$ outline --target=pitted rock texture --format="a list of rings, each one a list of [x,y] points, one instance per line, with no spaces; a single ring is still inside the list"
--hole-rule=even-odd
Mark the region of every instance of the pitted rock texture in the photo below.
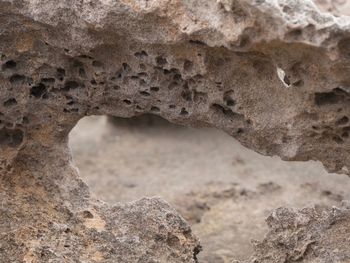
[[[146,1],[126,0],[46,1],[28,0],[1,0],[0,5],[0,55],[1,61],[0,84],[0,158],[2,205],[4,212],[0,214],[2,260],[12,262],[194,262],[200,246],[182,219],[163,202],[151,199],[112,208],[99,204],[91,198],[86,187],[72,170],[67,143],[68,134],[78,120],[88,115],[108,115],[128,117],[145,113],[157,114],[175,123],[199,126],[214,126],[227,132],[246,146],[265,155],[277,155],[286,160],[319,160],[332,172],[349,173],[350,151],[349,133],[350,93],[350,21],[348,17],[321,13],[313,2],[292,0],[228,0],[208,1],[154,0]],[[69,222],[73,229],[62,226],[63,222]]]
[[[201,249],[198,241],[193,235],[190,228],[181,216],[165,202],[157,198],[143,199],[134,202],[109,206],[95,200],[90,196],[88,188],[79,178],[76,169],[72,166],[67,147],[62,145],[53,151],[49,151],[44,161],[31,158],[33,151],[46,152],[43,148],[35,149],[20,156],[16,162],[13,169],[0,175],[0,263],[39,263],[86,262],[90,263],[103,262],[131,262],[136,263],[171,262],[196,263],[196,255]]]
[[[340,15],[350,15],[350,2],[346,0],[316,0],[315,2],[322,11],[330,12],[335,15],[339,16]]]
[[[160,115],[173,122],[189,125],[210,125],[225,130],[246,146],[266,155],[278,155],[287,160],[319,160],[332,172],[348,173],[349,156],[349,121],[350,77],[349,70],[350,18],[343,16],[337,17],[318,11],[315,5],[309,1],[160,1],[1,1],[1,75],[1,161],[3,167],[12,161],[22,149],[35,142],[49,147],[65,137],[78,120],[86,115],[103,114],[126,117],[148,112]]]
[[[344,204],[343,208],[319,209],[315,208],[293,209],[281,208],[277,209],[268,217],[267,222],[270,230],[265,239],[260,242],[256,242],[255,255],[247,263],[295,262],[342,263],[349,262],[350,258],[349,241],[348,235],[350,223],[349,211],[350,212],[348,204]]]

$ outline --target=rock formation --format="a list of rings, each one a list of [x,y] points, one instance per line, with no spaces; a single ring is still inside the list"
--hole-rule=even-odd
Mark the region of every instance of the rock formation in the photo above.
[[[323,11],[330,12],[335,15],[337,16],[342,15],[350,15],[350,2],[346,0],[316,0],[315,2],[319,8]]]
[[[89,115],[109,115],[127,117],[148,113],[157,114],[174,123],[197,126],[213,126],[226,131],[246,146],[265,155],[277,155],[286,160],[320,160],[330,172],[349,174],[350,152],[350,18],[320,12],[310,0],[220,0],[216,1],[146,0],[95,0],[75,1],[0,0],[0,84],[0,187],[1,191],[0,238],[1,262],[194,262],[201,247],[184,220],[164,202],[157,199],[147,199],[128,204],[109,207],[92,199],[86,186],[79,178],[72,162],[67,144],[69,132],[82,117]],[[315,225],[322,224],[316,216]]]
[[[348,262],[350,258],[349,239],[346,235],[349,231],[350,222],[349,209],[348,204],[344,203],[344,207],[340,208],[332,208],[327,210],[312,208],[299,209],[301,210],[281,208],[277,209],[268,217],[267,222],[270,230],[263,241],[256,243],[255,254],[247,263],[294,262],[318,262],[322,263],[331,262],[339,262],[343,263]]]

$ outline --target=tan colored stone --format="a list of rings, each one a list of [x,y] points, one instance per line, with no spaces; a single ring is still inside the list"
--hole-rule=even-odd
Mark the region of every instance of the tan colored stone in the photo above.
[[[350,152],[350,73],[350,18],[320,12],[313,2],[305,0],[241,0],[231,1],[131,0],[123,1],[101,0],[73,1],[1,0],[0,5],[0,87],[0,187],[4,196],[0,222],[0,244],[1,259],[5,262],[21,262],[30,260],[36,262],[196,262],[196,255],[200,249],[199,243],[184,220],[164,202],[158,199],[145,199],[128,204],[120,204],[110,207],[91,198],[88,189],[78,176],[67,147],[68,135],[79,119],[89,115],[108,115],[127,117],[148,113],[158,114],[172,122],[187,125],[216,127],[227,132],[247,147],[266,155],[277,155],[286,160],[320,160],[329,171],[349,174]],[[298,248],[303,254],[310,244]],[[33,248],[29,240],[40,240]]]

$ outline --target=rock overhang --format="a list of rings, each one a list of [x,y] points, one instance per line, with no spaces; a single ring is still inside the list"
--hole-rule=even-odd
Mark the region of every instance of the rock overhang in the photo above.
[[[320,160],[330,172],[349,173],[350,153],[350,122],[350,21],[348,17],[321,13],[311,1],[259,1],[255,0],[183,1],[106,1],[10,1],[2,0],[0,4],[0,52],[1,60],[0,83],[0,149],[1,187],[8,195],[9,203],[14,198],[11,193],[22,189],[17,199],[19,209],[32,193],[39,201],[43,193],[49,193],[56,188],[61,190],[50,198],[60,211],[56,218],[73,216],[78,222],[71,225],[85,229],[79,218],[80,208],[72,204],[62,204],[59,198],[67,198],[74,202],[99,211],[93,218],[112,218],[109,214],[93,202],[73,168],[67,148],[68,134],[78,120],[88,115],[110,115],[126,117],[148,113],[158,114],[174,123],[198,126],[214,126],[227,132],[247,147],[266,155],[277,155],[286,160]],[[165,254],[171,262],[194,262],[193,251],[199,251],[198,240],[189,232],[170,238]],[[20,209],[13,212],[21,219],[17,226],[23,224],[32,216],[49,220],[44,213],[22,215]],[[139,251],[152,251],[151,238],[145,235]],[[47,225],[48,234],[44,243],[51,244],[51,238],[60,231]],[[115,254],[94,247],[92,252],[97,258]],[[182,259],[171,258],[173,249],[184,254]],[[33,247],[40,247],[37,243],[30,243],[30,257],[36,256]],[[112,225],[108,232],[121,239],[116,233],[118,226]],[[33,185],[45,186],[43,191],[30,190]],[[20,188],[12,188],[21,181],[20,176],[27,176]],[[108,238],[102,237],[99,242],[112,246]],[[125,216],[126,212],[119,209],[113,216]],[[125,246],[118,255],[131,252]],[[61,257],[63,252],[60,247],[55,253]],[[159,209],[167,209],[165,204],[159,204]],[[142,219],[148,216],[137,210]],[[176,216],[172,213],[169,225]],[[89,238],[95,236],[87,230]],[[21,239],[14,237],[14,244]],[[48,205],[37,203],[41,208]],[[165,235],[173,235],[172,230]],[[123,238],[129,239],[128,233]]]

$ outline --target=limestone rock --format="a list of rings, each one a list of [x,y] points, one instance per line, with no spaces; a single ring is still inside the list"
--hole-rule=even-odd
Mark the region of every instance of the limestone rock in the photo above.
[[[67,148],[68,134],[78,120],[88,115],[107,115],[129,117],[146,113],[158,114],[174,123],[198,126],[213,126],[226,131],[246,146],[265,155],[277,155],[286,160],[320,160],[329,171],[349,174],[350,152],[349,132],[350,94],[350,19],[344,16],[337,17],[319,11],[313,2],[306,0],[224,0],[213,1],[149,0],[69,0],[0,0],[0,182],[3,211],[0,215],[1,236],[0,249],[4,262],[174,262],[193,262],[200,246],[186,224],[168,205],[158,199],[147,199],[130,204],[109,207],[94,200],[73,169]]]
[[[309,262],[330,263],[335,262],[342,263],[349,262],[350,258],[349,242],[349,238],[347,234],[349,230],[350,219],[349,215],[350,211],[348,206],[344,204],[343,208],[319,209],[315,208],[293,209],[279,208],[272,213],[267,220],[270,230],[266,237],[263,241],[256,243],[256,253],[249,262],[260,263],[295,262]]]
[[[146,113],[158,114],[173,122],[189,125],[210,125],[226,131],[246,146],[266,155],[277,155],[286,160],[319,160],[332,172],[348,173],[349,156],[349,38],[350,19],[344,16],[336,17],[319,11],[311,1],[221,1],[162,1],[158,0],[148,1],[10,1],[2,0],[0,4],[2,30],[0,47],[1,59],[1,157],[2,167],[10,163],[22,149],[33,143],[43,144],[49,147],[65,137],[79,119],[87,115],[104,114],[125,117]]]
[[[322,11],[330,12],[335,15],[339,16],[340,15],[345,15],[349,16],[350,14],[350,2],[346,0],[316,0],[315,2]]]
[[[13,169],[0,175],[0,263],[40,263],[85,262],[89,263],[102,262],[148,263],[159,262],[174,262],[196,263],[196,255],[201,249],[198,241],[193,235],[190,228],[181,216],[165,202],[157,198],[148,198],[125,204],[116,204],[111,207],[92,198],[87,187],[79,178],[76,170],[71,163],[67,148],[63,145],[56,148],[53,154],[49,151],[44,160],[37,160],[30,157],[33,152],[24,154],[17,159]],[[42,148],[37,150],[44,153],[46,149]]]

